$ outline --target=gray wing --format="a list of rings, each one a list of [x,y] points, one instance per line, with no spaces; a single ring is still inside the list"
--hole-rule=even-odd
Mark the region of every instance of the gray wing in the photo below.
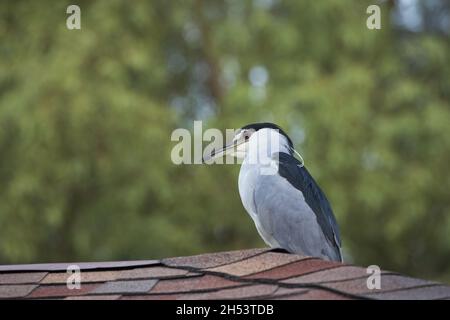
[[[265,231],[278,242],[281,247],[291,252],[321,257],[333,260],[341,261],[339,232],[336,221],[325,196],[305,168],[301,166],[297,159],[285,153],[279,153],[279,175],[261,175],[255,189],[254,196],[255,209],[261,224]]]
[[[296,158],[286,153],[280,153],[276,154],[279,160],[279,174],[286,179],[296,188],[302,192],[308,205],[312,208],[323,231],[330,242],[335,242],[340,248],[341,244],[339,229],[336,220],[330,205],[325,195],[308,171]]]

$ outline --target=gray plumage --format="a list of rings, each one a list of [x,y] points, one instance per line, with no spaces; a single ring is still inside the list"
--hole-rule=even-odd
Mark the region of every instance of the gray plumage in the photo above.
[[[274,160],[278,166],[279,174],[271,175],[261,175],[261,165],[243,163],[239,177],[239,191],[243,205],[254,221],[260,235],[266,243],[272,247],[282,248],[292,253],[297,253],[329,260],[342,261],[340,249],[341,242],[337,225],[333,214],[325,196],[304,167],[291,155],[284,153],[279,153],[279,161]]]

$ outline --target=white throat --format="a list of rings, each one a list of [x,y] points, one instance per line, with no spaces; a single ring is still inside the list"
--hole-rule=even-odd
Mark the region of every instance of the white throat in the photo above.
[[[248,145],[246,155],[244,162],[251,164],[267,164],[272,158],[274,154],[280,152],[291,153],[291,148],[290,150],[288,139],[283,135],[274,129],[265,128],[259,130],[253,134],[251,136],[248,142]]]

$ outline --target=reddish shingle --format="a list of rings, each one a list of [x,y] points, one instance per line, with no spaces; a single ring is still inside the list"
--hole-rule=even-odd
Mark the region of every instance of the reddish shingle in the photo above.
[[[257,273],[247,276],[244,278],[253,279],[261,278],[278,279],[283,279],[302,275],[326,269],[329,269],[343,265],[341,263],[325,261],[324,260],[309,258],[311,259],[307,259],[292,263],[279,267],[270,270]]]
[[[252,274],[264,271],[283,265],[306,258],[307,257],[301,256],[284,253],[268,252],[263,254],[237,262],[215,268],[207,269],[207,271],[215,272],[224,273],[236,276],[243,276]]]

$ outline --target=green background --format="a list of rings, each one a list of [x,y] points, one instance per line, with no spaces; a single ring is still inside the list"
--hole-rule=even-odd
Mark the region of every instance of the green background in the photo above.
[[[204,120],[204,128],[237,128],[251,122],[270,121],[281,125],[293,140],[310,171],[327,194],[340,224],[346,260],[362,266],[372,265],[420,277],[450,282],[450,181],[448,171],[450,156],[450,6],[448,1],[314,1],[244,0],[126,1],[76,1],[81,8],[81,30],[66,29],[66,8],[72,1],[0,1],[0,264],[19,263],[146,259],[264,246],[241,204],[237,189],[238,166],[173,165],[170,158],[172,131],[178,127],[192,129],[193,120]],[[381,6],[381,31],[366,28],[367,7],[375,2]]]

